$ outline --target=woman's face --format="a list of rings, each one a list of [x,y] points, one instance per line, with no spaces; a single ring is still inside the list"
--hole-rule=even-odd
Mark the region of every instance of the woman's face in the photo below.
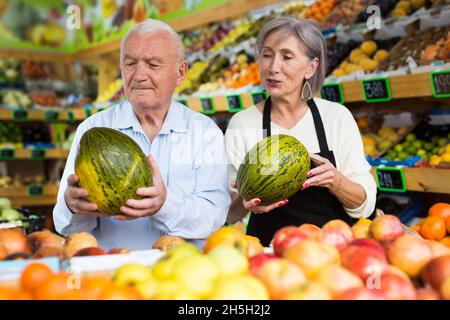
[[[280,41],[279,39],[282,37],[281,31],[274,31],[265,40],[261,53],[259,62],[261,78],[263,85],[269,94],[273,97],[284,97],[292,95],[300,97],[303,81],[303,79],[310,79],[317,68],[318,61],[316,58],[312,61],[307,57],[298,39],[292,35]]]

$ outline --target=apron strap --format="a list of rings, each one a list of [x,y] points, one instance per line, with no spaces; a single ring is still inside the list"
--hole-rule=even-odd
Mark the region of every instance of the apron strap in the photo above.
[[[320,148],[320,152],[323,154],[329,152],[327,141],[323,124],[320,114],[316,105],[313,99],[308,99],[307,103],[312,113],[313,119]]]
[[[271,135],[271,118],[270,114],[271,110],[271,101],[269,96],[265,101],[265,103],[263,113],[263,138],[270,137]]]

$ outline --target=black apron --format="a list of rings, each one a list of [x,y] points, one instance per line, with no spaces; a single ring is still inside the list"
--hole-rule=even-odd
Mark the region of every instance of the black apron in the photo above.
[[[269,246],[275,232],[282,227],[290,225],[298,226],[304,223],[310,223],[322,227],[324,224],[333,219],[342,219],[351,225],[357,220],[352,218],[345,212],[341,203],[327,188],[312,186],[298,192],[289,198],[288,204],[265,213],[251,214],[247,229],[248,234],[259,238],[264,246]],[[317,107],[313,99],[306,101],[312,114],[320,148],[319,155],[327,159],[336,167],[336,163],[333,151],[329,150],[322,120]],[[271,101],[269,96],[265,102],[263,117],[263,128],[264,136],[271,136],[270,116],[271,106]],[[315,166],[311,161],[311,169]]]

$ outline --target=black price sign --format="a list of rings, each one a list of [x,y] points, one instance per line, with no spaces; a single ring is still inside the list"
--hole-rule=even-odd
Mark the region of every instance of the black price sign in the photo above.
[[[336,102],[342,104],[344,103],[344,97],[343,93],[342,86],[339,82],[335,84],[324,84],[320,92],[322,98],[331,101]]]
[[[45,159],[46,152],[45,149],[41,149],[37,148],[31,150],[31,154],[30,158],[33,160],[41,160]]]
[[[42,196],[44,192],[44,186],[40,184],[32,184],[27,187],[27,192],[28,196],[32,196],[36,197],[37,196]]]
[[[179,99],[176,101],[182,104],[187,107],[188,107],[188,103],[186,99]]]
[[[438,71],[432,72],[430,74],[433,92],[434,97],[444,98],[446,97],[450,97],[450,70],[446,70],[442,71]]]
[[[377,185],[379,190],[383,191],[396,192],[405,192],[407,188],[406,187],[406,183],[405,181],[403,169],[399,168],[385,167],[376,167],[375,169]]]
[[[44,116],[45,117],[45,121],[50,123],[55,122],[57,122],[59,118],[59,111],[55,110],[46,110]]]
[[[28,110],[24,109],[13,110],[13,120],[16,121],[24,121],[28,120]]]
[[[11,148],[2,148],[4,149],[0,149],[0,160],[13,160],[15,157],[15,150]]]
[[[242,97],[239,95],[229,95],[225,98],[227,98],[228,106],[230,112],[237,112],[242,110],[243,106]]]
[[[387,78],[376,78],[372,79],[362,80],[362,83],[365,101],[368,102],[378,102],[389,101],[392,99],[389,81]]]
[[[200,98],[201,108],[202,106],[202,112],[206,114],[211,114],[215,113],[215,108],[213,99],[210,97],[206,97],[204,98]]]
[[[253,102],[254,106],[255,105],[263,101],[267,98],[267,93],[263,91],[258,91],[260,92],[255,92],[251,93],[252,98]]]

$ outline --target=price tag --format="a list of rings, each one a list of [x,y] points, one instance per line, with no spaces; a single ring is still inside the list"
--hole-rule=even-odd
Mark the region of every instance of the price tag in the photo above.
[[[202,109],[202,112],[206,114],[211,114],[215,113],[215,108],[213,99],[210,97],[206,97],[204,98],[200,98],[201,105]]]
[[[229,95],[225,98],[227,98],[228,106],[230,112],[237,112],[242,110],[243,106],[242,98],[241,95]]]
[[[68,117],[68,121],[70,124],[74,124],[75,123],[75,119],[74,112],[72,109],[69,109],[67,112]]]
[[[85,112],[86,118],[90,117],[92,114],[91,109],[89,107],[85,107]]]
[[[446,70],[444,71],[439,71],[431,72],[430,75],[432,85],[433,95],[435,97],[441,98],[442,97],[450,97],[450,70]]]
[[[406,182],[404,176],[404,172],[402,168],[382,167],[376,167],[375,170],[378,189],[382,191],[399,192],[406,192],[407,188],[406,187]]]
[[[182,104],[187,107],[188,107],[188,103],[186,99],[180,99],[176,100],[176,101]]]
[[[41,196],[43,195],[44,187],[42,184],[29,184],[27,188],[27,192],[28,196]]]
[[[50,123],[54,122],[57,122],[59,118],[59,111],[55,110],[46,110],[44,116],[45,123],[46,122]]]
[[[331,101],[336,102],[342,104],[344,103],[344,97],[343,93],[342,86],[339,82],[335,84],[324,84],[320,92],[322,98]]]
[[[37,149],[32,149],[31,152],[30,158],[33,160],[44,160],[45,158],[46,153],[45,149],[35,148]]]
[[[9,148],[2,148],[4,149],[0,149],[0,160],[14,160],[15,156],[15,149]]]
[[[18,109],[13,111],[13,120],[16,121],[27,121],[28,119],[28,110],[24,109]]]
[[[366,102],[378,102],[389,101],[392,99],[390,87],[388,78],[375,78],[373,79],[362,80],[362,84],[363,88],[364,96]]]
[[[253,99],[253,104],[255,105],[263,101],[267,98],[267,93],[263,91],[257,91],[259,92],[255,92],[251,93],[252,101]]]

